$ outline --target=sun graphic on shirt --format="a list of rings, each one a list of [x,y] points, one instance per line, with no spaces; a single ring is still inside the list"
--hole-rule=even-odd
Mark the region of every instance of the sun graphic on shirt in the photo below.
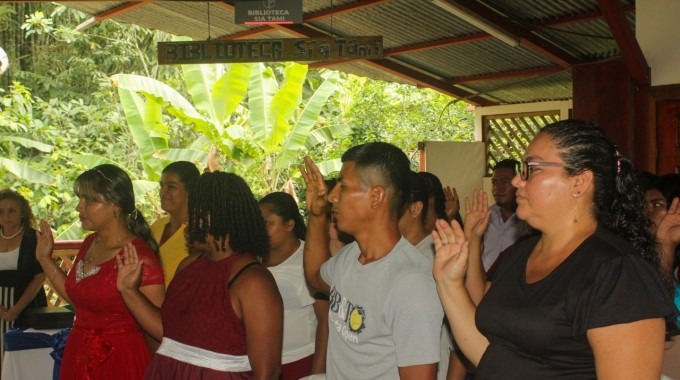
[[[365,328],[365,312],[363,308],[359,306],[355,306],[350,314],[349,323],[350,330],[354,332],[359,333]]]

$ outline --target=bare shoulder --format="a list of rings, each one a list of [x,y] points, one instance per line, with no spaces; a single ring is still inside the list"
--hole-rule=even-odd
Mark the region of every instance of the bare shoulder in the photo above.
[[[242,289],[249,292],[258,288],[265,284],[272,283],[276,286],[273,277],[268,269],[257,261],[252,255],[244,254],[235,259],[232,265],[232,272],[229,280],[233,282],[231,287],[233,291]]]
[[[248,254],[243,257],[236,259],[232,266],[232,271],[229,290],[232,298],[232,306],[237,317],[243,319],[243,315],[250,310],[249,314],[261,314],[262,308],[269,309],[275,305],[280,305],[282,309],[282,300],[275,281],[271,273],[266,267],[255,260]]]

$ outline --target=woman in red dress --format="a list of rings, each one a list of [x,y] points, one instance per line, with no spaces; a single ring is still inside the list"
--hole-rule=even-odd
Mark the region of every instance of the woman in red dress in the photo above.
[[[216,172],[204,174],[192,183],[189,190],[189,211],[186,231],[187,243],[192,249],[192,254],[181,263],[169,288],[161,310],[163,329],[163,339],[149,366],[146,379],[158,380],[201,379],[278,379],[281,372],[283,317],[283,303],[272,274],[257,260],[268,253],[268,237],[259,207],[248,186],[242,178],[232,173]],[[119,262],[122,269],[139,268],[134,250],[129,250]],[[124,292],[135,292],[135,281],[129,281]]]
[[[162,335],[162,328],[148,311],[153,309],[144,306],[151,305],[159,308],[164,298],[164,286],[163,273],[157,255],[157,245],[151,237],[147,223],[135,206],[134,194],[131,180],[124,171],[114,165],[100,165],[81,174],[75,181],[74,190],[79,199],[77,209],[83,228],[94,232],[85,239],[68,275],[64,275],[52,258],[53,240],[49,225],[43,220],[38,235],[37,259],[57,292],[75,306],[76,314],[74,326],[67,340],[61,368],[60,380],[80,380],[84,379],[101,380],[134,380],[143,378],[151,356],[145,342],[144,331],[158,341]],[[115,259],[125,248],[134,247],[144,264],[139,297],[124,296],[117,288],[118,270]]]

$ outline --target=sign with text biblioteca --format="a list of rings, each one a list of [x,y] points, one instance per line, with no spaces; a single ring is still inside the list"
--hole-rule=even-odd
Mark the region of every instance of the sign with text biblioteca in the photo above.
[[[255,1],[234,1],[235,11],[235,24],[257,24],[261,25],[274,24],[299,24],[303,23],[303,0],[259,0]]]
[[[171,42],[158,42],[158,58],[159,64],[198,64],[221,63],[254,62],[268,62],[291,61],[304,62],[361,59],[383,59],[383,40],[382,36],[363,36],[355,37],[288,38],[272,39],[191,41]]]

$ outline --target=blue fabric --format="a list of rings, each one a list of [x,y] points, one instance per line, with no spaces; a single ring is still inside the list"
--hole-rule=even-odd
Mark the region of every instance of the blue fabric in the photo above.
[[[675,287],[675,296],[674,301],[677,309],[680,310],[680,284],[676,284]],[[678,315],[677,318],[677,326],[680,330],[680,315]]]
[[[16,328],[11,328],[5,335],[4,343],[5,351],[17,351],[29,349],[47,348],[53,346],[52,336],[48,334],[35,332],[33,333],[24,333],[22,329]]]
[[[59,380],[60,371],[63,354],[64,349],[66,344],[66,341],[71,330],[71,328],[66,328],[52,335],[53,341],[53,350],[50,354],[55,361],[53,371],[53,380]]]
[[[47,348],[54,348],[50,355],[54,359],[53,376],[53,380],[58,380],[59,376],[64,347],[68,336],[71,330],[70,328],[64,329],[52,335],[38,332],[25,333],[22,329],[14,328],[6,332],[4,341],[5,351],[16,351],[32,349]]]

